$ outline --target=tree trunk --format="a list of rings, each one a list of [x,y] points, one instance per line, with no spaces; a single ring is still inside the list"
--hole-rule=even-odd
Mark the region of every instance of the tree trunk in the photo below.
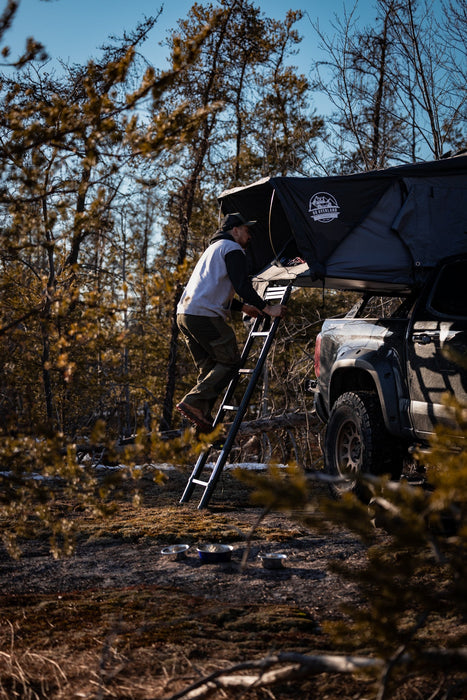
[[[43,350],[42,355],[42,372],[47,418],[50,423],[53,421],[53,394],[52,385],[49,367],[50,357],[50,343],[47,325],[47,321],[42,320],[41,323],[42,347]]]
[[[167,368],[165,395],[162,408],[162,414],[159,426],[160,431],[170,430],[172,426],[172,418],[176,379],[179,329],[177,323],[177,307],[182,291],[182,285],[178,284],[175,292],[172,309],[171,330]],[[201,153],[191,178],[183,193],[180,204],[180,226],[177,265],[181,265],[185,261],[188,241],[188,224],[192,211],[196,185],[204,156]]]
[[[172,419],[175,390],[178,349],[178,337],[179,333],[176,316],[176,310],[179,298],[180,298],[182,289],[179,284],[175,295],[172,313],[171,328],[171,334],[169,348],[169,353],[167,369],[167,375],[165,393],[162,409],[162,416],[160,421],[159,428],[162,431],[170,430],[172,426]]]

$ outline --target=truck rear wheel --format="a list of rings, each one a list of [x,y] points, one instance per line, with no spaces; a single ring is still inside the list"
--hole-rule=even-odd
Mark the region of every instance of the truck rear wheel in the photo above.
[[[330,413],[325,436],[324,452],[325,470],[330,475],[342,477],[346,481],[331,485],[331,491],[336,498],[349,491],[353,491],[366,501],[369,495],[358,481],[358,474],[363,473],[379,475],[387,472],[394,478],[399,478],[402,468],[402,453],[397,443],[390,437],[385,428],[379,402],[375,393],[363,391],[361,392],[346,392],[337,399]]]

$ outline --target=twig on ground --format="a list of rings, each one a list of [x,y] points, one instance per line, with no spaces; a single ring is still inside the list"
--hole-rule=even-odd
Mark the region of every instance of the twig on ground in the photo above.
[[[365,657],[336,655],[310,656],[294,653],[280,653],[280,654],[263,658],[257,661],[245,662],[215,672],[191,685],[187,688],[171,696],[168,700],[178,700],[182,698],[189,700],[200,700],[221,689],[264,687],[281,682],[296,680],[312,675],[327,672],[350,673],[361,670],[374,669],[381,669],[383,662],[379,659],[373,659]],[[259,672],[253,675],[230,675],[257,668]],[[271,668],[280,665],[277,669]]]
[[[256,661],[244,662],[215,672],[197,681],[181,691],[171,696],[166,700],[201,700],[217,692],[235,688],[240,689],[264,688],[278,683],[294,681],[322,673],[355,673],[361,671],[372,671],[381,673],[386,667],[385,660],[378,658],[359,656],[330,654],[316,655],[306,655],[294,653],[280,653]],[[453,649],[440,649],[434,648],[419,652],[417,659],[423,663],[430,663],[441,669],[449,667],[451,671],[456,669],[463,670],[467,661],[467,648]],[[392,661],[410,665],[414,659],[408,654],[400,655],[400,649]],[[257,670],[256,674],[240,675],[243,671]]]

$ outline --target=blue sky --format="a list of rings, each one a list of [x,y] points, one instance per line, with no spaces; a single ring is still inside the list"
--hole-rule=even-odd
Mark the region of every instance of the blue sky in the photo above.
[[[121,35],[124,29],[131,29],[145,16],[155,15],[162,6],[163,10],[159,21],[143,50],[159,69],[165,67],[165,51],[158,45],[170,29],[176,26],[177,19],[185,16],[195,0],[134,0],[130,2],[114,0],[21,0],[15,23],[3,41],[17,51],[22,49],[26,37],[32,36],[44,44],[50,56],[55,59],[60,58],[67,62],[84,62],[92,56],[98,54],[97,48],[105,42],[109,34]],[[297,26],[303,38],[299,55],[293,59],[303,73],[307,74],[313,60],[319,57],[316,47],[317,41],[310,22],[318,19],[322,29],[330,30],[330,23],[335,13],[342,13],[344,5],[350,10],[354,5],[354,0],[258,0],[257,5],[261,7],[264,13],[279,19],[284,18],[288,9],[301,9],[309,14]],[[358,0],[358,13],[364,23],[371,22],[375,15],[373,0]]]

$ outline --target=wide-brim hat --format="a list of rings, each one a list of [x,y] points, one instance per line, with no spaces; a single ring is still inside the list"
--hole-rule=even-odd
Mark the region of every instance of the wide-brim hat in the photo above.
[[[245,226],[249,227],[253,226],[257,222],[252,220],[248,221],[238,212],[232,213],[226,215],[222,221],[221,225],[220,230],[225,231],[229,231],[236,227],[241,226]]]

